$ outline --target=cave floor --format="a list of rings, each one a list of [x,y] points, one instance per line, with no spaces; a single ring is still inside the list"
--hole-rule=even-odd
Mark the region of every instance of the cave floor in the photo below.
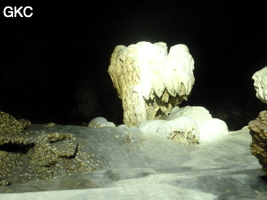
[[[106,168],[100,169],[90,172],[79,173],[61,176],[46,180],[37,180],[30,182],[13,184],[0,187],[0,199],[55,199],[59,200],[74,199],[163,199],[238,199],[242,200],[257,199],[267,199],[267,176],[261,171],[261,167],[256,157],[251,155],[250,148],[251,138],[248,128],[244,127],[243,129],[231,133],[214,141],[204,142],[198,145],[190,146],[176,143],[170,140],[164,139],[158,136],[144,135],[137,140],[127,144],[114,145],[113,140],[109,141],[100,141],[99,145],[103,143],[110,162]],[[102,132],[109,131],[106,127]],[[109,134],[115,134],[112,130]],[[108,136],[106,140],[111,140]]]

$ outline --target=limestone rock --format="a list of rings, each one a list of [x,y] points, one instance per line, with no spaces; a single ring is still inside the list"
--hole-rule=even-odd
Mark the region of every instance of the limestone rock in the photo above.
[[[267,173],[267,111],[262,111],[256,119],[249,122],[249,125],[250,133],[252,137],[252,142],[250,146],[251,147],[251,151],[254,156],[258,158],[259,162],[262,166],[262,170]]]
[[[267,103],[267,67],[264,67],[264,68],[258,71],[253,74],[252,78],[254,81],[254,87],[256,91],[256,94],[257,98],[261,100],[262,102]]]
[[[125,134],[127,136],[126,141],[128,143],[135,141],[139,141],[141,138],[143,134],[143,133],[139,128],[135,127],[128,127],[127,125],[123,124],[121,125],[119,125],[118,128],[122,130]]]
[[[221,120],[212,117],[208,110],[206,108],[199,106],[187,106],[182,108],[174,107],[168,116],[166,120],[149,120],[140,124],[139,127],[143,132],[147,134],[160,135],[166,137],[175,141],[175,142],[192,145],[193,144],[197,144],[200,142],[205,142],[218,139],[228,134],[229,133],[228,128],[225,122]]]
[[[108,142],[114,140],[116,145],[129,143],[129,136],[118,128],[113,128],[118,131],[108,130],[105,128],[94,129],[92,134],[92,128],[76,126],[64,126],[56,125],[50,126],[45,125],[33,125],[27,129],[19,133],[10,134],[5,132],[0,134],[0,185],[8,185],[14,183],[19,183],[31,181],[39,179],[48,179],[56,176],[79,172],[87,172],[106,167],[108,164],[108,151],[104,149],[109,145],[107,144],[99,145],[103,140],[103,138],[109,138]]]
[[[122,124],[117,127],[117,128],[121,130],[122,131],[122,135],[119,137],[121,138],[126,142],[124,143],[128,143],[139,140],[141,137],[143,133],[141,130],[136,127],[128,127],[126,124]],[[108,120],[103,117],[97,117],[95,118],[89,122],[88,127],[93,128],[114,127],[116,127],[115,124],[113,122],[109,122]]]
[[[103,117],[97,117],[93,119],[89,122],[88,127],[96,128],[105,127],[115,127],[115,124],[112,122],[106,121],[108,120]]]
[[[168,121],[164,120],[149,120],[141,123],[139,127],[145,134],[149,134],[162,136],[175,141],[175,142],[192,145],[193,144],[198,144],[199,142],[199,132],[197,124],[195,121],[186,117],[182,117]]]
[[[101,169],[90,172],[84,172],[58,176],[52,179],[44,180],[38,180],[25,183],[11,183],[11,185],[0,187],[0,199],[10,199],[15,200],[28,199],[26,200],[45,199],[69,200],[78,199],[144,199],[148,200],[161,199],[185,199],[212,200],[216,199],[261,200],[267,200],[266,179],[256,158],[252,155],[248,146],[251,142],[251,137],[247,127],[239,131],[234,132],[218,141],[207,144],[200,144],[197,146],[180,144],[157,136],[152,136],[144,135],[140,141],[121,145],[114,137],[119,130],[118,128],[91,128],[83,127],[78,131],[85,130],[91,130],[84,132],[83,137],[88,140],[86,141],[90,147],[95,143],[94,148],[100,147],[104,147],[103,152],[108,152],[109,160],[112,165],[104,169]],[[66,127],[64,132],[75,132],[70,127]],[[94,135],[94,137],[87,139],[90,135]]]
[[[179,104],[189,96],[195,80],[193,75],[194,61],[190,54],[187,46],[182,44],[176,45],[170,48],[169,55],[167,51],[167,45],[162,42],[152,44],[148,42],[139,42],[139,43],[131,45],[127,47],[120,45],[116,46],[112,54],[108,71],[119,96],[122,100],[122,104],[124,112],[123,117],[124,123],[129,126],[138,126],[141,122],[161,118],[165,118],[167,113],[175,106]]]
[[[13,134],[14,133],[19,133],[23,131],[23,130],[31,125],[31,122],[27,120],[23,119],[19,120],[17,120],[12,116],[9,114],[2,111],[0,111],[0,134],[5,133]]]

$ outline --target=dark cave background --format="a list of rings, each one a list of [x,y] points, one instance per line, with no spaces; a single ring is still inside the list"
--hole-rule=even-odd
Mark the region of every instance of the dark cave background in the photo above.
[[[113,1],[109,2],[91,1],[64,1],[64,3],[34,2],[9,1],[1,4],[1,10],[6,6],[24,6],[28,5],[33,7],[33,16],[29,18],[6,18],[1,14],[1,26],[0,38],[1,42],[0,67],[0,110],[8,113],[19,119],[24,118],[29,120],[33,123],[43,123],[54,122],[60,124],[75,124],[80,125],[98,116],[102,116],[118,124],[122,124],[122,114],[121,101],[118,97],[107,71],[111,54],[116,45],[122,44],[127,46],[140,41],[156,42],[161,41],[166,42],[169,47],[181,43],[186,44],[195,61],[195,68],[194,73],[196,81],[188,101],[179,105],[205,106],[212,115],[225,121],[230,130],[237,130],[248,124],[250,120],[255,119],[260,111],[266,109],[266,105],[256,98],[251,77],[254,73],[267,65],[267,39],[267,15],[264,1],[248,1],[238,4],[231,4],[215,2],[207,4],[185,1],[143,1],[139,3],[135,1]]]

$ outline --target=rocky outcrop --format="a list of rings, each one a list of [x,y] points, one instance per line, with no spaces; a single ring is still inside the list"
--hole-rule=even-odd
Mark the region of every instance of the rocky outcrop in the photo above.
[[[51,127],[49,123],[48,125],[34,125],[21,133],[15,133],[11,135],[7,133],[0,133],[0,158],[1,162],[0,169],[0,185],[7,185],[12,183],[10,182],[25,182],[40,179],[45,179],[52,178],[57,175],[66,174],[77,172],[81,172],[90,171],[104,167],[106,164],[103,160],[99,159],[96,153],[88,149],[86,142],[80,137],[72,133],[72,131],[60,130],[58,125]]]
[[[106,167],[109,163],[108,152],[111,151],[106,149],[114,146],[114,150],[121,144],[125,144],[130,142],[137,136],[119,128],[93,128],[78,126],[63,126],[51,123],[40,125],[32,125],[29,127],[29,121],[25,120],[19,121],[10,115],[6,113],[1,112],[0,137],[0,185],[8,185],[12,183],[19,183],[31,181],[39,179],[47,179],[52,178],[58,175],[62,175],[79,172],[87,172]],[[104,140],[109,142],[107,145]],[[23,128],[28,127],[27,130]]]
[[[28,120],[23,119],[19,120],[17,120],[12,116],[9,114],[2,111],[0,111],[0,134],[5,133],[11,134],[15,133],[19,133],[23,131],[23,130],[31,125],[31,122]]]
[[[61,175],[66,175],[71,173],[84,172],[88,172],[107,167],[110,163],[110,159],[109,155],[110,149],[116,150],[120,146],[139,140],[142,136],[142,132],[136,128],[134,129],[122,126],[118,127],[108,127],[94,128],[79,126],[58,125],[53,123],[38,125],[32,125],[28,128],[20,132],[11,132],[5,131],[0,132],[0,185],[8,185],[14,183],[20,183],[42,179],[49,179]],[[97,119],[93,122],[107,122],[105,118]],[[16,119],[9,115],[5,115],[7,119],[14,121]],[[12,126],[14,130],[22,130]]]
[[[267,111],[264,111],[260,112],[258,117],[254,120],[250,121],[249,124],[250,133],[252,137],[252,142],[250,146],[252,154],[256,157],[258,158],[259,162],[262,166],[262,170],[267,173]]]

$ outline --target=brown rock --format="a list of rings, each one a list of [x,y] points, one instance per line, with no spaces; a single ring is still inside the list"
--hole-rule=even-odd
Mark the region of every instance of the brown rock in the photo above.
[[[0,111],[0,134],[5,133],[11,134],[23,132],[22,131],[31,125],[31,122],[28,120],[23,119],[17,120],[12,116],[9,114],[2,111]]]
[[[258,158],[259,162],[262,166],[262,170],[267,173],[267,111],[262,111],[261,113],[260,111],[258,118],[255,120],[250,121],[249,124],[250,133],[252,137],[252,142],[250,146],[252,154],[256,157]]]

